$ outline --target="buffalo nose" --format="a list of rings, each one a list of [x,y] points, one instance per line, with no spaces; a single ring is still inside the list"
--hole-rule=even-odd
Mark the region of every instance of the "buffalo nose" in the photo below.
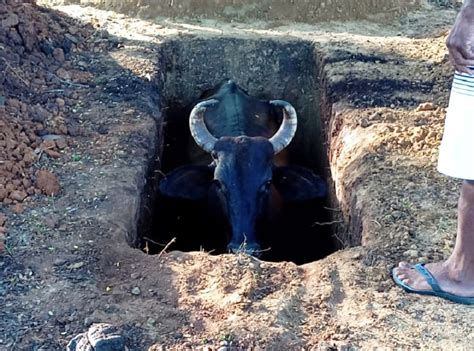
[[[261,255],[261,246],[257,243],[231,243],[233,242],[229,243],[227,247],[229,252],[234,253],[244,253],[252,256],[256,256],[257,257]]]

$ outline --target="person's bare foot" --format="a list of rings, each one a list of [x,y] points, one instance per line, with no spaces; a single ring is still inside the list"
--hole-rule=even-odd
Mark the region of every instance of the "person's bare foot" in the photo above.
[[[438,282],[441,289],[445,292],[464,297],[474,297],[474,267],[463,270],[455,269],[450,266],[449,261],[445,262],[426,264],[425,267],[434,277]],[[430,291],[432,290],[430,286],[423,275],[414,268],[414,266],[405,262],[401,262],[398,267],[393,270],[393,274],[402,282],[415,290]]]

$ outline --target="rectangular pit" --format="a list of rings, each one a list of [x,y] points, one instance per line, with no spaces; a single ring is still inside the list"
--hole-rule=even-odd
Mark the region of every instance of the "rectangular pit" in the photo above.
[[[318,175],[328,176],[326,154],[321,133],[320,108],[320,80],[316,49],[311,42],[268,39],[220,38],[190,38],[167,41],[160,46],[158,58],[157,85],[160,92],[165,119],[163,148],[160,153],[160,166],[153,174],[159,176],[149,184],[156,183],[162,175],[181,165],[188,164],[189,130],[188,124],[190,108],[203,92],[214,87],[225,80],[231,79],[253,96],[264,100],[281,99],[291,102],[298,114],[298,130],[294,139],[288,148],[291,164],[308,167]],[[276,261],[287,260],[304,263],[320,259],[339,248],[331,233],[331,226],[323,224],[331,222],[333,213],[324,210],[332,200],[325,198],[285,207],[279,223],[265,230],[272,233],[271,250],[264,252],[263,258]],[[184,203],[180,200],[163,199],[155,190],[151,197],[157,200],[148,206],[151,210],[144,213],[135,243],[153,253],[160,252],[167,243],[177,238],[169,248],[186,251],[204,250],[222,254],[223,242],[195,240],[198,232],[209,231],[209,219],[203,218],[201,210],[207,203]],[[225,223],[218,218],[211,224],[212,230],[225,231]],[[211,233],[214,238],[219,233]],[[182,237],[194,237],[189,240]],[[200,232],[199,237],[206,236]]]

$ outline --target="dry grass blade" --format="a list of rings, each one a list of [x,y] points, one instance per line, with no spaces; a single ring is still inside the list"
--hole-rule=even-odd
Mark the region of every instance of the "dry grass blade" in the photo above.
[[[21,76],[8,62],[4,57],[0,57],[5,63],[8,69],[24,84],[26,85],[24,86],[30,87],[30,83],[22,77]]]
[[[174,237],[163,249],[158,255],[158,258],[161,258],[165,253],[166,255],[166,250],[174,243],[176,242],[176,237]]]

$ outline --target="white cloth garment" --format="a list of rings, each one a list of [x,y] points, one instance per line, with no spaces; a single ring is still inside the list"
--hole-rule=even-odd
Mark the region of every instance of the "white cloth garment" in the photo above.
[[[474,180],[474,75],[456,72],[454,77],[445,124],[445,128],[443,138],[441,143],[438,164],[438,170],[442,173],[452,177],[468,180]]]

